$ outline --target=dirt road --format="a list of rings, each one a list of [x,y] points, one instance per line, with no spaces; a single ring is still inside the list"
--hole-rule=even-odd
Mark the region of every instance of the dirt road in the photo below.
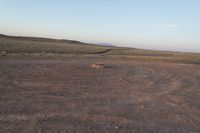
[[[200,65],[194,65],[160,62],[141,62],[127,59],[88,57],[79,57],[53,58],[6,57],[0,59],[0,132],[5,133],[39,133],[43,132],[50,133],[115,133],[196,133],[200,132]],[[93,63],[109,64],[110,68],[100,69],[90,68]]]

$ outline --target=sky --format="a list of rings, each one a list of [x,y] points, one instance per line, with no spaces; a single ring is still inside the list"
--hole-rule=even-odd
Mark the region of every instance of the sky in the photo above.
[[[195,52],[200,53],[200,0],[0,0],[0,34],[23,36],[29,36],[44,37],[62,39],[69,39],[92,43],[110,43],[118,46],[148,49],[178,51]]]

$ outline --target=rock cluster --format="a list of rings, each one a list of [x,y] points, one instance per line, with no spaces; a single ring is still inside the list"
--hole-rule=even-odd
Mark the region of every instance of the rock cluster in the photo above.
[[[92,64],[91,67],[94,68],[98,69],[111,68],[111,65],[103,64]]]

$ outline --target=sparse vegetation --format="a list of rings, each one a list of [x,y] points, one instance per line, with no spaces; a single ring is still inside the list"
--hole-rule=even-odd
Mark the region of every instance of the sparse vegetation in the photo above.
[[[92,55],[115,56],[140,60],[163,61],[176,62],[183,63],[196,64],[200,64],[200,54],[185,53],[177,52],[158,51],[150,50],[146,50],[130,48],[124,48],[109,46],[103,46],[91,44],[84,43],[76,41],[67,40],[63,40],[47,39],[43,38],[21,37],[11,37],[3,35],[1,35],[0,38],[0,46],[1,56],[7,56],[13,54],[18,54],[24,56],[31,56],[36,55],[52,57],[56,56],[60,56],[68,54],[85,55],[94,54]]]
[[[161,57],[157,56],[151,57],[146,56],[142,57],[141,56],[119,57],[115,55],[100,56],[100,57],[92,55],[67,56],[63,58],[58,57],[48,58],[39,56],[35,58],[31,56],[26,56],[10,56],[1,58],[0,65],[0,132],[34,133],[54,131],[57,132],[62,130],[66,132],[78,133],[82,132],[86,133],[93,132],[100,133],[104,132],[113,133],[129,132],[133,131],[140,132],[166,132],[164,131],[181,133],[184,131],[198,132],[199,128],[198,124],[199,118],[199,102],[200,66],[196,65],[180,64],[176,63],[160,62]],[[163,59],[171,60],[167,56]],[[153,61],[159,60],[159,63]]]
[[[200,66],[194,64],[200,64],[200,54],[195,54],[157,51],[128,48],[111,47],[94,45],[73,41],[38,38],[9,37],[0,35],[0,132],[7,133],[13,132],[20,133],[42,133],[49,132],[78,133],[82,132],[87,133],[93,132],[98,133],[148,132],[177,132],[175,133],[190,132],[195,133],[199,131],[199,100]]]

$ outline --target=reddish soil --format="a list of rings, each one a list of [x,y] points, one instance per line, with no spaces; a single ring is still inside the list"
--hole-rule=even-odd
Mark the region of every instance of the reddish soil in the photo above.
[[[14,57],[5,57],[0,59],[0,132],[5,133],[60,133],[157,133],[200,133],[200,65],[195,65],[159,62],[142,62],[130,60],[112,58],[84,57],[48,58]],[[90,66],[95,63],[100,64],[106,64],[112,66],[104,69],[95,69]]]

